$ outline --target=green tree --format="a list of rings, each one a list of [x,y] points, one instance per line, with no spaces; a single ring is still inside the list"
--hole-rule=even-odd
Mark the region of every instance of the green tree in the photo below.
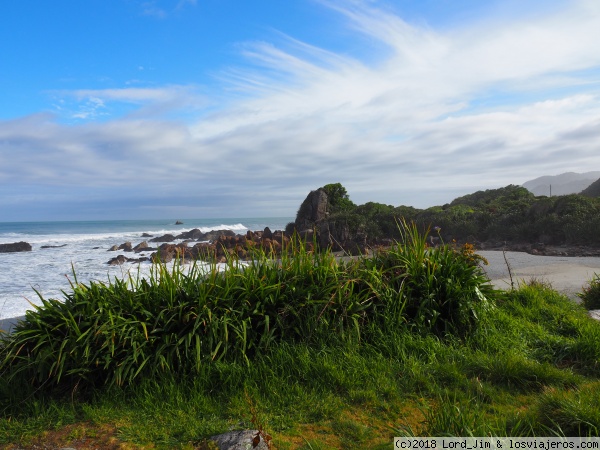
[[[322,189],[326,192],[330,206],[330,213],[347,212],[353,210],[356,206],[349,198],[346,188],[339,183],[331,183],[331,184],[324,185]]]

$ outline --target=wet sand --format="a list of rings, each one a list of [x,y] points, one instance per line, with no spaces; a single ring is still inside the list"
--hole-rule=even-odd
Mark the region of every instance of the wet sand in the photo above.
[[[513,284],[517,287],[518,283],[527,282],[533,279],[547,283],[554,289],[574,300],[578,300],[577,296],[595,275],[600,273],[600,257],[573,257],[532,255],[524,252],[505,252],[506,262],[502,251],[478,251],[479,254],[488,260],[489,265],[483,267],[493,284],[500,289],[511,289],[511,279],[507,265],[510,266]]]

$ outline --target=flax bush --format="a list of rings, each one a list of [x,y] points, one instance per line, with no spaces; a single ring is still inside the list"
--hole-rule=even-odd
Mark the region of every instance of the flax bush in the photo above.
[[[419,233],[415,225],[401,224],[402,239],[389,250],[378,255],[372,263],[377,267],[381,267],[387,284],[399,292],[404,300],[403,316],[417,329],[431,331],[441,336],[445,334],[465,335],[474,331],[481,316],[493,306],[491,300],[496,294],[481,265],[488,262],[476,254],[470,243],[458,248],[451,245],[441,245],[432,248],[427,245],[426,237],[430,232]]]
[[[600,309],[600,275],[595,274],[595,276],[583,290],[583,291],[577,295],[582,299],[583,304],[587,310],[591,310]]]
[[[221,360],[250,365],[257,353],[263,354],[279,343],[286,342],[320,347],[337,343],[358,345],[376,340],[382,331],[407,327],[425,333],[463,335],[475,329],[480,318],[490,306],[493,293],[472,249],[456,249],[450,246],[428,247],[414,225],[402,224],[403,240],[375,257],[342,262],[329,252],[313,253],[296,237],[280,257],[257,250],[249,264],[232,258],[224,269],[214,264],[197,263],[185,270],[176,263],[171,270],[158,264],[147,279],[136,278],[84,285],[75,281],[63,301],[41,299],[42,305],[27,313],[26,318],[0,344],[0,375],[6,380],[26,380],[31,386],[54,385],[72,386],[127,385],[140,378],[158,379],[166,375],[201,375],[208,364]]]

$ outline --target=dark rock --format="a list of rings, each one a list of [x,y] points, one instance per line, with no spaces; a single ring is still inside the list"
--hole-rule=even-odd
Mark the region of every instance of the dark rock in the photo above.
[[[181,225],[184,223],[181,221],[177,220],[175,223],[175,225]]]
[[[204,233],[203,239],[196,239],[199,240],[211,241],[215,241],[218,239],[222,236],[233,237],[237,235],[231,230],[214,230],[206,233]]]
[[[40,247],[41,249],[56,248],[61,248],[66,246],[68,244],[64,244],[60,245],[45,245]]]
[[[177,238],[175,239],[182,239],[201,240],[205,240],[204,237],[204,233],[200,230],[196,228],[186,232],[181,233],[175,237]]]
[[[306,229],[298,232],[299,235],[303,240],[308,241],[312,241],[314,237],[314,229]]]
[[[108,251],[118,251],[119,249],[120,248],[116,245],[114,245],[107,250]]]
[[[263,239],[272,239],[273,235],[273,234],[269,227],[265,227],[265,228],[262,235]]]
[[[119,255],[109,260],[107,264],[110,265],[120,265],[124,264],[127,260],[127,258],[123,255]]]
[[[216,245],[210,243],[202,242],[194,245],[190,250],[192,255],[194,259],[209,260],[214,260],[217,255],[217,249]]]
[[[171,242],[175,241],[176,237],[171,234],[165,234],[165,235],[151,239],[150,242]]]
[[[294,223],[297,230],[301,230],[312,229],[317,223],[326,219],[329,215],[329,203],[327,194],[324,189],[320,188],[314,191],[311,191],[301,205],[299,209]]]
[[[148,259],[144,257],[138,258],[130,258],[126,257],[123,255],[118,255],[118,256],[111,259],[106,263],[109,265],[121,265],[125,263],[125,262],[136,263],[144,262],[148,260]]]
[[[327,194],[323,188],[310,192],[299,208],[296,218],[291,228],[297,230],[300,236],[309,242],[314,240],[319,248],[329,248],[335,251],[341,250],[354,255],[366,253],[368,246],[368,237],[362,226],[349,223],[347,215],[341,214],[331,214],[331,206]]]
[[[133,251],[132,243],[130,242],[125,242],[118,247],[118,250],[122,250],[130,252],[131,251]]]
[[[145,250],[149,248],[149,246],[147,242],[145,240],[134,247],[133,250],[134,252],[138,253]]]
[[[245,450],[249,449],[264,450],[269,450],[269,444],[264,439],[266,436],[270,441],[270,436],[267,435],[256,430],[239,430],[237,431],[232,431],[211,437],[210,440],[216,443],[220,450]]]
[[[160,246],[155,253],[150,256],[150,260],[154,263],[167,263],[175,259],[182,259],[183,262],[190,261],[194,259],[194,255],[192,249],[188,248],[186,244],[179,244],[177,245],[165,243]]]
[[[152,237],[152,235],[148,233],[142,233],[141,237]]]
[[[22,241],[21,242],[4,244],[0,244],[0,253],[19,252],[25,252],[33,250],[32,249],[32,247],[29,243]]]

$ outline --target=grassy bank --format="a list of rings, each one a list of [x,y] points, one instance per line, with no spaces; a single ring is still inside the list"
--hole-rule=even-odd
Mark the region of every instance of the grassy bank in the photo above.
[[[213,265],[186,271],[158,266],[151,279],[118,281],[108,284],[75,285],[61,302],[48,300],[0,344],[0,444],[25,448],[45,441],[82,448],[203,448],[206,437],[232,429],[259,428],[273,437],[273,447],[284,449],[390,448],[394,435],[598,435],[600,430],[600,324],[588,318],[585,310],[539,282],[508,292],[493,291],[480,266],[484,263],[469,246],[426,248],[425,239],[414,227],[404,227],[400,244],[367,258],[340,264],[330,253],[313,254],[295,240],[278,262],[259,252],[251,265],[243,265],[232,259],[224,272]]]

